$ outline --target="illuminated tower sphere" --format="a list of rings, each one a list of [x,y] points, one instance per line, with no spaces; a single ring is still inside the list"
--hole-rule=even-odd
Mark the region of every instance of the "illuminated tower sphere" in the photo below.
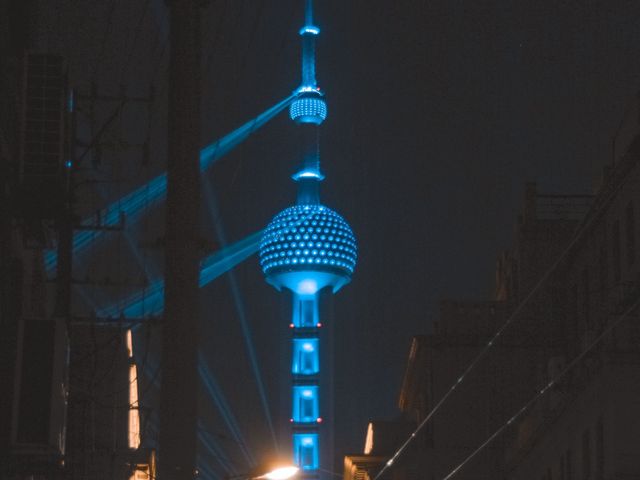
[[[261,266],[268,282],[279,290],[286,288],[300,295],[314,294],[323,288],[330,286],[334,292],[350,281],[356,262],[356,243],[352,230],[341,216],[327,207],[317,204],[304,204],[290,207],[277,214],[265,231],[260,251]]]
[[[303,473],[303,478],[318,478],[322,469],[320,463],[321,430],[329,426],[323,420],[320,404],[321,377],[320,336],[319,294],[325,288],[334,293],[350,281],[356,264],[357,254],[356,240],[350,226],[339,214],[319,202],[319,186],[325,177],[320,171],[319,138],[319,127],[326,118],[327,110],[324,95],[317,86],[315,74],[315,42],[321,30],[313,24],[312,0],[306,0],[305,25],[300,31],[302,39],[302,82],[290,107],[290,117],[298,126],[303,146],[301,166],[292,178],[298,185],[297,204],[287,208],[276,215],[264,231],[260,247],[260,263],[267,281],[279,290],[288,290],[292,293],[293,303],[292,313],[291,402],[292,443],[294,460]],[[331,452],[327,448],[321,457],[330,462]],[[331,469],[333,465],[327,464],[323,469]]]

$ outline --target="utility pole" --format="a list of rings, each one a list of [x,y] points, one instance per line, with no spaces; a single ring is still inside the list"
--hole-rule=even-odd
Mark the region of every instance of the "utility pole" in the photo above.
[[[198,227],[200,200],[199,159],[200,141],[200,67],[201,57],[200,34],[200,10],[203,5],[202,0],[166,0],[170,10],[170,51],[168,109],[168,153],[165,251],[165,308],[164,313],[161,367],[162,376],[160,406],[159,469],[160,480],[191,480],[195,476],[198,381],[197,370],[198,337],[197,333],[199,264]]]

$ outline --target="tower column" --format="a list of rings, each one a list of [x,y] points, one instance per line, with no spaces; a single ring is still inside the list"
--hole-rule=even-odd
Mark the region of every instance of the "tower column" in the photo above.
[[[325,176],[320,171],[319,128],[328,114],[323,92],[317,87],[315,65],[315,41],[321,30],[313,23],[312,0],[305,0],[305,23],[300,32],[302,39],[302,83],[289,109],[291,119],[299,126],[301,149],[301,166],[292,178],[298,185],[297,204],[277,214],[264,232],[260,247],[260,262],[267,281],[279,290],[286,289],[293,293],[291,376],[291,411],[293,458],[302,472],[302,479],[322,478],[320,459],[331,464],[332,438],[332,417],[323,423],[321,408],[321,387],[330,395],[331,370],[322,368],[320,353],[320,330],[322,326],[319,311],[319,292],[330,288],[334,293],[351,280],[357,257],[355,237],[349,226],[339,214],[320,204],[319,187]],[[322,399],[325,406],[331,404],[330,399]]]

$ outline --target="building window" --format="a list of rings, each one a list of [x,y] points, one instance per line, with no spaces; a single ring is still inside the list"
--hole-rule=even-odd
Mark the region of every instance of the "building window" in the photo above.
[[[138,393],[138,376],[136,364],[131,359],[131,363],[129,367],[129,398],[128,421],[128,447],[131,449],[135,449],[139,448],[141,442],[140,419]]]
[[[139,448],[141,441],[140,416],[138,392],[138,376],[137,367],[133,355],[133,347],[132,332],[129,328],[125,334],[125,342],[127,350],[127,355],[129,359],[129,382],[128,387],[129,391],[128,420],[128,445],[130,449],[135,449]]]
[[[317,303],[315,298],[298,298],[294,305],[294,322],[295,327],[316,327],[318,320]]]
[[[591,477],[591,446],[590,433],[588,429],[584,431],[582,439],[582,460],[583,480],[589,480]]]
[[[319,403],[318,386],[293,386],[292,418],[295,423],[316,423],[319,417]]]
[[[612,243],[613,265],[613,275],[615,284],[619,284],[621,277],[621,258],[620,235],[620,222],[616,220],[612,228]]]
[[[633,202],[630,201],[626,208],[626,237],[627,257],[628,265],[631,266],[635,261],[636,254],[635,235],[635,224],[634,207]]]
[[[312,433],[306,433],[302,434],[293,434],[293,449],[294,459],[299,468],[303,470],[314,470],[318,468],[319,464],[318,434]]]
[[[295,338],[293,342],[292,373],[298,375],[314,375],[319,373],[319,340],[316,338]]]

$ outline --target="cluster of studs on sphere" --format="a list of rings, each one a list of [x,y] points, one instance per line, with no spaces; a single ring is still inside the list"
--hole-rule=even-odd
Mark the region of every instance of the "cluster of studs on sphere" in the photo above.
[[[293,121],[302,117],[307,118],[313,118],[317,119],[317,123],[320,123],[326,119],[327,115],[327,108],[326,103],[323,98],[320,98],[315,95],[312,97],[301,96],[293,101],[290,107],[290,117]]]
[[[323,205],[295,205],[284,210],[275,216],[264,232],[260,247],[260,262],[263,272],[267,275],[276,271],[299,270],[337,270],[346,275],[351,276],[355,267],[357,256],[357,249],[354,235],[350,227],[340,215]]]

